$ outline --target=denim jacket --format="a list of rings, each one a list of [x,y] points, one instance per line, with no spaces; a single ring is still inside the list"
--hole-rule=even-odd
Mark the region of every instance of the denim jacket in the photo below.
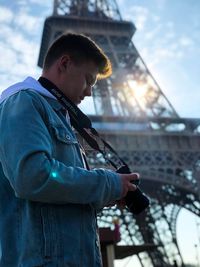
[[[0,160],[2,168],[0,170],[0,267],[33,267],[42,265],[60,267],[97,267],[101,266],[96,220],[96,210],[105,206],[109,203],[121,197],[121,183],[119,175],[109,170],[102,169],[86,170],[77,140],[71,127],[64,117],[61,104],[57,100],[42,95],[33,89],[37,81],[32,78],[32,86],[27,88],[22,84],[21,89],[4,99],[0,105]]]

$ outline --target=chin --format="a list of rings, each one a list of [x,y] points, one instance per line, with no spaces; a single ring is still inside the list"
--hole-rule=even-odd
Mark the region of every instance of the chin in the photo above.
[[[81,104],[82,100],[80,99],[74,102],[75,104],[76,105],[77,105]]]
[[[80,100],[72,100],[71,98],[71,102],[75,105],[78,105],[80,102]]]

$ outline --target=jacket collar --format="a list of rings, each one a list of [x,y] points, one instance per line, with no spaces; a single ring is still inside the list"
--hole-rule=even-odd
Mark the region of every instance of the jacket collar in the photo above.
[[[20,82],[17,83],[9,87],[3,91],[2,91],[0,99],[0,103],[12,95],[22,90],[31,90],[35,91],[48,98],[48,100],[51,104],[54,109],[57,110],[63,109],[62,105],[58,102],[56,98],[47,90],[35,79],[29,76],[24,81]]]

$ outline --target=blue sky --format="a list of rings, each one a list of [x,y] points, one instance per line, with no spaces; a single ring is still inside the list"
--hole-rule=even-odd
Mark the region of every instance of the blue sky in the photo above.
[[[139,0],[125,1],[119,0],[120,8],[124,17],[133,21],[138,29],[133,39],[135,44],[146,63],[148,67],[166,95],[181,117],[199,117],[200,113],[199,104],[200,92],[199,88],[200,66],[199,58],[200,58],[200,0]]]
[[[134,22],[137,28],[133,40],[142,57],[163,91],[181,117],[200,117],[200,110],[199,106],[200,96],[199,84],[200,70],[200,0],[117,0],[123,18]],[[0,91],[7,87],[13,83],[23,79],[28,75],[33,76],[37,78],[42,71],[37,67],[37,63],[44,20],[46,16],[52,15],[53,6],[53,0],[0,0],[0,53],[1,57],[0,72]],[[195,263],[196,259],[194,244],[198,243],[195,220],[188,212],[182,211],[178,221],[178,235],[180,246],[186,260]],[[127,261],[116,265],[117,266],[123,266]],[[125,266],[131,266],[131,261]],[[188,230],[189,236],[185,235]],[[187,224],[187,231],[184,229]]]
[[[138,29],[133,38],[135,44],[144,60],[163,91],[173,105],[181,117],[198,117],[200,112],[199,107],[200,91],[198,88],[200,73],[200,64],[198,59],[200,58],[200,25],[200,0],[117,0],[123,19],[132,20]],[[37,77],[40,73],[40,69],[36,67],[41,37],[44,18],[52,13],[53,0],[0,0],[0,27],[1,25],[0,39],[1,67],[0,65],[1,84],[1,88],[7,87],[11,83],[24,78],[28,73]]]

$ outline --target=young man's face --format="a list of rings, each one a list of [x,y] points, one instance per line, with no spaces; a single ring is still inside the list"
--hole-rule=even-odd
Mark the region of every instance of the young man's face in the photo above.
[[[80,104],[83,99],[87,96],[91,96],[92,90],[92,88],[96,82],[97,78],[98,70],[96,64],[91,61],[84,63],[79,64],[75,63],[69,59],[67,62],[66,67],[63,72],[62,75],[62,83],[60,87],[65,95],[76,105]]]

